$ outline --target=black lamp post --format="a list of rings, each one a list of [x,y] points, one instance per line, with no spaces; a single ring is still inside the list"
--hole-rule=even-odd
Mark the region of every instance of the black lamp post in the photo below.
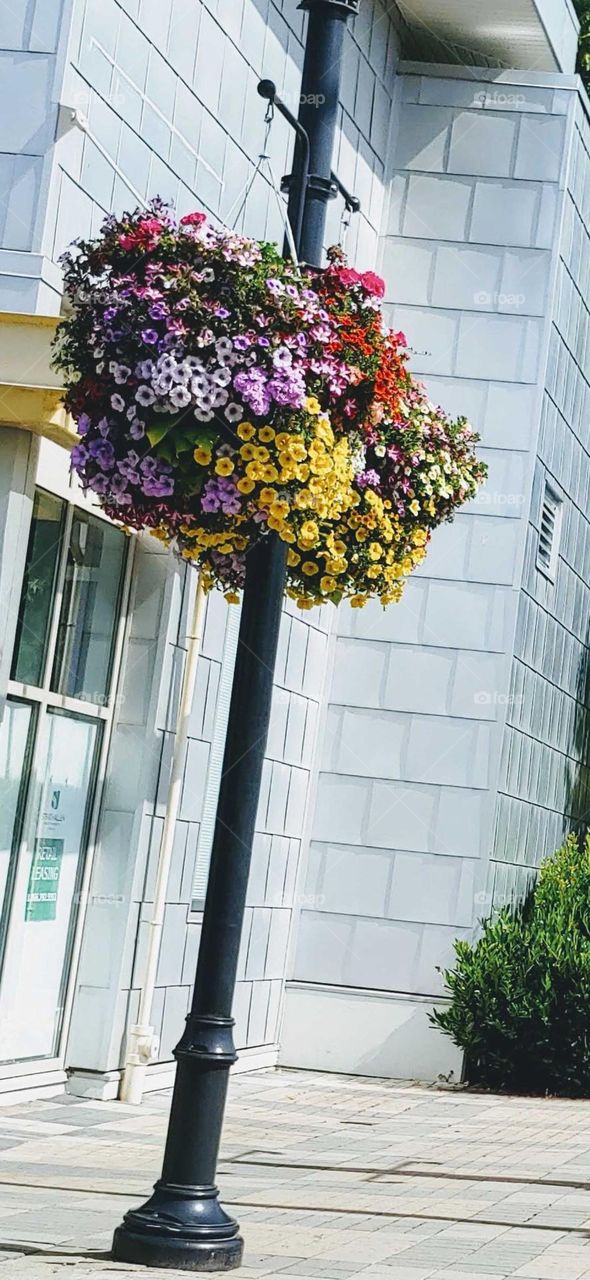
[[[201,941],[192,1003],[184,1033],[175,1051],[177,1067],[162,1174],[148,1202],[127,1214],[114,1236],[113,1255],[116,1260],[142,1265],[185,1270],[219,1271],[240,1266],[243,1250],[238,1224],[220,1206],[215,1178],[230,1066],[236,1061],[231,1014],[252,848],[269,721],[285,579],[286,548],[273,533],[248,554],[240,632]],[[299,7],[309,12],[299,117],[296,123],[267,80],[259,88],[297,129],[294,169],[289,189],[289,209],[302,261],[321,264],[327,200],[343,188],[331,171],[342,65],[342,51],[346,21],[358,11],[359,0],[302,0]]]

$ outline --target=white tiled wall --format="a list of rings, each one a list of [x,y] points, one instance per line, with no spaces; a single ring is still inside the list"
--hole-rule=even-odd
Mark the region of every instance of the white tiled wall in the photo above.
[[[408,334],[414,371],[424,378],[432,398],[453,413],[466,412],[482,435],[481,453],[489,465],[489,481],[479,497],[434,536],[425,562],[414,575],[400,604],[389,609],[339,610],[336,650],[298,940],[286,1007],[284,1060],[306,1066],[361,1070],[362,1047],[355,1028],[363,999],[377,1001],[375,1017],[384,1030],[378,1068],[399,1072],[401,1042],[406,1056],[404,1074],[447,1072],[452,1048],[433,1030],[424,1038],[424,1003],[441,995],[440,968],[452,962],[454,939],[469,936],[490,900],[496,858],[521,860],[518,823],[505,817],[510,853],[493,852],[496,788],[515,793],[502,779],[504,723],[512,717],[510,676],[553,299],[564,185],[575,95],[558,93],[559,77],[541,77],[535,88],[506,73],[499,89],[491,75],[401,68],[391,202],[382,255],[391,323]],[[336,1051],[316,1037],[311,1047],[299,1028],[325,1010],[333,989],[335,1001],[348,992],[349,1035]],[[583,319],[570,295],[566,303],[571,345]],[[411,1006],[418,1021],[409,1040],[399,1019]],[[389,993],[391,1025],[398,1023],[398,1033],[388,1037],[383,993]],[[568,488],[560,445],[554,475]],[[527,802],[560,807],[556,799],[542,801],[531,793]],[[526,630],[521,607],[517,635]],[[554,835],[553,819],[548,815],[548,839]]]

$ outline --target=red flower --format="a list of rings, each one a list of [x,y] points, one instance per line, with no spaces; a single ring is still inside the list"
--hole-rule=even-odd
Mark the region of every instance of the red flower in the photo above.
[[[183,216],[180,220],[181,225],[198,226],[202,225],[207,220],[205,214],[201,212],[194,212]]]
[[[359,282],[361,278],[359,274],[355,269],[348,267],[342,267],[336,273],[337,277],[342,284],[347,287],[351,286]]]
[[[366,271],[360,278],[362,283],[366,290],[374,296],[380,298],[384,297],[385,289],[385,283],[383,279],[371,271]]]
[[[123,233],[119,238],[119,245],[125,250],[130,250],[136,248],[141,248],[148,251],[154,248],[157,243],[157,237],[164,228],[164,224],[158,218],[146,218],[139,221],[136,227],[128,233]]]

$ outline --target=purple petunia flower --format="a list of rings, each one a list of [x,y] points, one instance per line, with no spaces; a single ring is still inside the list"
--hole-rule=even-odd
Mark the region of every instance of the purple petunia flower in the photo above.
[[[169,397],[170,401],[175,408],[180,409],[184,408],[191,403],[191,395],[187,388],[182,385],[177,385],[172,388]]]
[[[88,414],[82,413],[78,419],[77,424],[78,433],[83,436],[88,430],[91,424],[91,420]]]
[[[373,469],[368,469],[356,476],[356,482],[358,486],[362,488],[367,487],[379,487],[379,475],[377,471]]]
[[[145,386],[140,386],[136,392],[135,399],[143,407],[149,407],[155,401],[155,394],[151,387]]]
[[[96,493],[100,494],[104,494],[107,490],[109,482],[106,476],[99,473],[90,479],[87,486]]]
[[[89,446],[89,453],[98,464],[102,470],[111,470],[115,462],[115,453],[112,444],[106,440],[101,439],[92,441]]]
[[[81,469],[91,455],[85,445],[79,444],[73,447],[70,454],[72,467],[77,470]]]
[[[170,496],[174,490],[174,482],[169,476],[161,475],[159,476],[146,476],[142,483],[143,492],[148,496],[161,497]]]
[[[158,332],[154,329],[146,328],[148,329],[143,330],[141,336],[143,342],[147,345],[154,345],[158,343],[159,337]]]

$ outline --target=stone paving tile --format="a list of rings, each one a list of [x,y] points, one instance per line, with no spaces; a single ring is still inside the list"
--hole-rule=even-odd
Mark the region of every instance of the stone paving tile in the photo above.
[[[219,1177],[224,1199],[242,1222],[247,1245],[244,1280],[289,1276],[293,1280],[469,1280],[590,1280],[590,1237],[581,1229],[590,1223],[590,1103],[496,1097],[388,1081],[271,1070],[233,1079]],[[109,1248],[112,1232],[126,1208],[138,1203],[158,1177],[170,1094],[151,1095],[140,1109],[113,1103],[98,1104],[66,1098],[0,1108],[0,1268],[6,1260],[16,1280],[111,1278],[128,1274],[166,1280],[178,1273],[126,1268],[97,1256]]]

